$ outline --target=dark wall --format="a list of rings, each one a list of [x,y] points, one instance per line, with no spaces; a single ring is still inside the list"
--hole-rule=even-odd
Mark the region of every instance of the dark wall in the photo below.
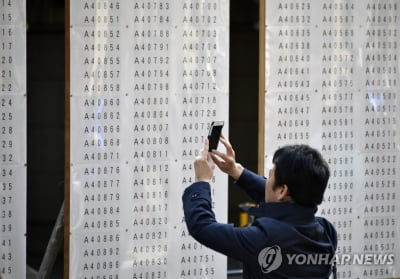
[[[231,1],[230,57],[230,124],[229,137],[232,145],[235,151],[236,161],[241,163],[244,167],[257,172],[258,132],[258,59],[259,54],[258,43],[258,20],[259,18],[258,1],[253,0],[251,1]],[[237,225],[239,222],[239,204],[251,201],[248,196],[236,187],[233,183],[232,179],[229,179],[229,196],[228,221]],[[228,269],[235,269],[242,268],[240,264],[232,259],[228,259]]]
[[[28,153],[27,224],[27,264],[37,270],[40,264],[58,214],[64,198],[64,92],[65,85],[64,78],[65,67],[64,58],[64,2],[55,0],[42,1],[28,0],[27,5],[27,20],[28,24],[27,39],[27,92]],[[58,257],[62,259],[62,252]]]
[[[28,0],[27,5],[27,18],[29,26],[27,36],[28,47],[27,51],[28,117],[28,205],[27,238],[27,264],[38,270],[55,221],[64,198],[64,81],[65,69],[64,52],[65,48],[64,35],[64,0]],[[258,80],[258,1],[254,0],[246,1],[231,1],[230,68],[230,140],[236,152],[237,161],[252,170],[257,171]],[[234,186],[230,179],[229,204],[229,222],[237,224],[239,211],[238,204],[249,201],[248,197]],[[55,274],[62,274],[62,250],[57,261]],[[239,264],[234,261],[229,260],[229,268],[240,268]]]

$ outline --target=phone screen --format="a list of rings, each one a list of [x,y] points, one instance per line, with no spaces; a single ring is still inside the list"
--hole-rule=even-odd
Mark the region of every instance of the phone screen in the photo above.
[[[224,123],[223,121],[215,121],[211,123],[211,125],[208,136],[209,144],[209,151],[212,151],[213,149],[217,149],[219,141],[219,140]]]

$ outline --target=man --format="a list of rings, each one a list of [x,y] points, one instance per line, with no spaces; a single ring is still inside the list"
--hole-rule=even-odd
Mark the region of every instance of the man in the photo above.
[[[332,263],[337,245],[337,236],[334,227],[326,219],[314,216],[318,204],[322,203],[323,196],[330,174],[328,165],[317,150],[305,145],[296,145],[286,146],[277,150],[273,158],[273,167],[270,172],[268,180],[244,168],[235,161],[235,152],[227,139],[221,136],[220,140],[226,148],[226,154],[215,150],[208,152],[208,144],[207,139],[194,164],[196,182],[185,189],[182,199],[186,223],[190,234],[198,241],[208,247],[242,262],[243,266],[244,278],[328,278],[332,271]],[[227,224],[218,223],[212,210],[211,205],[210,183],[215,166],[235,179],[235,183],[242,188],[258,203],[257,207],[249,209],[249,214],[255,217],[253,224],[247,227],[237,227]]]

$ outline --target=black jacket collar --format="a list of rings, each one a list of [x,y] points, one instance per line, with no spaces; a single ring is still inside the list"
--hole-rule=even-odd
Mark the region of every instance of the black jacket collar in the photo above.
[[[316,207],[305,207],[298,204],[292,201],[284,201],[280,202],[264,202],[260,203],[258,207],[249,207],[247,212],[251,215],[255,217],[267,217],[291,223],[297,223],[297,224],[313,222],[315,217]]]

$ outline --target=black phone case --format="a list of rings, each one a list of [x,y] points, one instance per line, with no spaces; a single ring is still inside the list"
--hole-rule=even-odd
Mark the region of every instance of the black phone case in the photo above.
[[[209,135],[208,134],[209,146],[209,151],[212,151],[213,149],[217,149],[219,141],[219,140],[223,126],[223,123],[219,125],[214,125],[214,123],[212,123],[211,126],[211,131]]]

